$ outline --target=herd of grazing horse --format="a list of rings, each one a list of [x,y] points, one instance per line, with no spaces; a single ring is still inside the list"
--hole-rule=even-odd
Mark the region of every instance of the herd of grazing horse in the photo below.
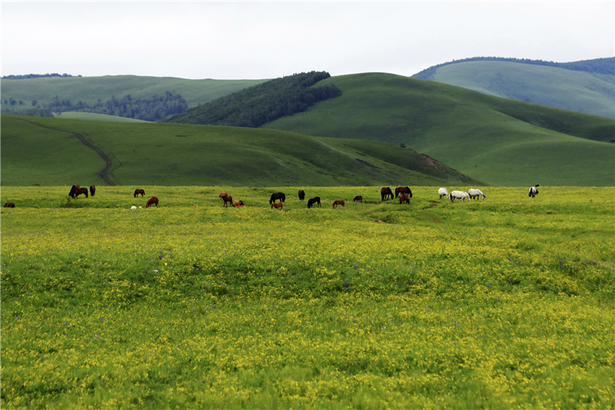
[[[462,201],[480,198],[487,199],[482,190],[473,188],[466,191],[452,190],[449,195],[447,188],[438,188],[439,200],[445,197],[453,203],[456,198]],[[380,193],[382,201],[399,198],[400,204],[406,203],[410,205],[410,199],[413,195],[409,187],[400,187],[395,188],[394,194],[390,187],[382,187]],[[282,210],[286,197],[284,193],[280,192],[276,192],[271,195],[269,202],[272,209],[278,209]],[[236,208],[245,207],[243,201],[239,200],[235,200],[226,192],[219,193],[219,199],[224,202],[225,208],[230,204]],[[75,184],[70,189],[69,196],[74,199],[77,199],[79,195],[84,194],[87,199],[88,195],[88,189]],[[315,197],[307,200],[307,208],[311,208],[316,205],[321,206],[321,201],[320,197]],[[155,205],[157,208],[159,201],[158,196],[151,196],[146,203],[146,208]],[[537,184],[529,188],[529,198],[533,198],[539,193],[537,188],[541,184]],[[145,194],[144,189],[137,188],[133,193],[136,199],[140,194],[142,198]],[[333,203],[333,209],[340,205],[345,208],[345,200],[335,200]],[[93,185],[89,187],[89,195],[93,198],[97,188]],[[305,190],[299,190],[298,193],[299,200],[305,200]],[[363,195],[358,195],[353,198],[353,202],[363,202]],[[15,208],[15,204],[11,202],[3,204],[5,208]]]

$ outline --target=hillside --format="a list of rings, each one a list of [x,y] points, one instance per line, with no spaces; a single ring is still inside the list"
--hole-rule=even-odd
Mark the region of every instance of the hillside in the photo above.
[[[2,184],[6,186],[51,185],[104,185],[106,181],[118,185],[171,185],[276,186],[311,186],[438,185],[455,186],[482,185],[477,181],[466,177],[433,159],[409,149],[380,142],[318,138],[280,131],[248,128],[155,123],[91,121],[2,115]]]
[[[550,63],[528,60],[502,59],[484,59],[478,58],[452,62],[429,68],[413,76],[413,78],[430,80],[446,84],[458,86],[491,95],[612,118],[615,118],[615,58],[601,59],[567,63]]]
[[[615,122],[611,119],[490,96],[470,90],[430,81],[419,80],[389,74],[369,73],[335,77],[325,80],[321,84],[333,83],[343,92],[340,97],[322,102],[303,113],[281,118],[262,127],[324,137],[383,141],[396,145],[402,144],[429,155],[471,177],[493,184],[507,186],[523,186],[537,184],[567,186],[571,185],[592,186],[613,185],[615,172],[615,144],[608,142],[614,140]]]
[[[19,110],[31,108],[34,100],[38,106],[49,104],[57,95],[60,100],[68,100],[75,104],[81,101],[90,105],[97,103],[99,99],[103,102],[113,97],[120,98],[130,94],[133,98],[148,98],[155,95],[163,96],[168,91],[182,96],[190,108],[235,92],[244,88],[258,84],[267,80],[215,80],[211,79],[195,80],[167,77],[127,76],[79,77],[52,77],[17,79],[2,79],[1,98],[4,104],[12,98],[16,103],[8,108]]]

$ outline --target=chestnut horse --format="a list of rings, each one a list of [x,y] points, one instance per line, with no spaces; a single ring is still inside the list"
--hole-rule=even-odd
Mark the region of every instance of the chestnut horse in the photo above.
[[[244,203],[240,200],[236,200],[232,202],[233,207],[237,208],[244,207]]]
[[[339,205],[340,205],[344,207],[345,207],[345,201],[343,200],[337,200],[333,202],[333,208],[335,208]]]
[[[230,202],[231,206],[233,203],[233,201],[232,196],[227,195],[223,197],[222,198],[222,199],[224,202],[223,206],[227,207]]]
[[[299,190],[298,192],[298,196],[299,200],[304,200],[305,198],[305,191],[303,190]]]
[[[139,194],[143,197],[145,193],[144,189],[136,189],[134,192],[134,197],[136,198]]]
[[[401,192],[403,193],[399,193],[399,199],[401,205],[404,201],[405,202],[409,204],[410,204],[410,199],[409,194]]]
[[[408,194],[409,198],[412,198],[412,193],[409,187],[405,186],[407,187],[397,187],[395,190],[395,198],[397,198],[400,193],[404,193]]]
[[[79,195],[84,194],[87,199],[88,195],[88,189],[84,187],[77,187],[73,193],[74,194],[73,198],[77,198]]]
[[[316,197],[309,199],[307,205],[308,208],[311,208],[315,203],[318,204],[319,207],[321,207],[320,197]]]
[[[357,195],[359,196],[355,196],[353,200],[353,202],[362,202],[363,199],[361,195]]]
[[[285,194],[281,192],[278,192],[271,195],[269,202],[271,204],[277,200],[279,200],[282,202],[286,201],[285,200]]]
[[[219,195],[219,199],[222,200],[223,200],[224,197],[228,196],[227,192],[220,192]]]
[[[157,208],[159,202],[158,198],[155,196],[154,196],[147,200],[146,204],[146,208],[147,208],[151,205],[153,205],[155,204]]]
[[[390,198],[390,199],[394,199],[392,190],[388,187],[383,187],[381,190],[381,200],[383,201]]]
[[[271,205],[272,210],[274,208],[279,209],[283,209],[284,202],[275,202],[271,203]]]
[[[96,191],[96,188],[93,184],[92,187],[91,185],[89,189],[90,191],[90,195],[93,197],[94,196]]]

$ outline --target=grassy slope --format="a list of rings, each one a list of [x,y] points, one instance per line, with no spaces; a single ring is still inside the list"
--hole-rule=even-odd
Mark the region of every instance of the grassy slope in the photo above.
[[[535,184],[567,186],[596,186],[613,185],[615,172],[615,146],[607,141],[613,138],[614,123],[611,119],[489,96],[463,88],[387,74],[368,73],[348,76],[333,77],[322,82],[334,84],[344,92],[341,97],[322,102],[304,113],[282,118],[266,125],[262,128],[292,131],[308,135],[383,141],[398,145],[402,143],[418,151],[432,156],[465,174],[488,183],[506,186],[522,186]]]
[[[503,97],[607,117],[615,118],[615,107],[613,102],[615,97],[614,77],[606,74],[591,74],[586,72],[574,71],[554,67],[499,61],[477,61],[475,62],[462,62],[448,65],[438,68],[432,79],[438,82],[462,87],[496,96]]]
[[[349,141],[318,138],[279,131],[244,128],[174,124],[126,123],[9,116],[3,116],[2,121],[2,185],[70,185],[76,183],[84,186],[103,184],[97,174],[105,165],[103,161],[76,139],[73,133],[78,133],[104,151],[113,162],[112,177],[120,185],[228,185],[233,186],[318,185],[406,185],[477,184],[447,167],[439,166],[441,172],[412,150],[368,141]],[[357,158],[370,164],[360,163]],[[32,123],[42,124],[48,129]]]
[[[80,101],[90,104],[94,103],[99,99],[105,101],[114,96],[119,98],[129,94],[136,98],[142,98],[154,95],[163,95],[167,91],[178,93],[187,101],[189,107],[195,106],[262,82],[267,80],[217,80],[211,79],[193,80],[169,77],[150,77],[125,75],[127,76],[80,77],[60,77],[14,80],[2,79],[2,101],[12,97],[17,101],[21,100],[25,103],[23,108],[30,108],[32,100],[37,100],[39,104],[47,103],[57,95],[61,99],[68,99],[74,104]],[[18,105],[9,108],[19,109]]]

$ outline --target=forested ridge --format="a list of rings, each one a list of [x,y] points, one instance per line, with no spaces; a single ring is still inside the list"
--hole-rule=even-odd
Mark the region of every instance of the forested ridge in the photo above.
[[[296,74],[276,79],[251,87],[242,90],[191,109],[170,118],[166,122],[248,127],[257,127],[281,117],[304,111],[317,102],[341,95],[341,91],[334,85],[311,87],[318,82],[331,76],[328,72],[312,72]]]

